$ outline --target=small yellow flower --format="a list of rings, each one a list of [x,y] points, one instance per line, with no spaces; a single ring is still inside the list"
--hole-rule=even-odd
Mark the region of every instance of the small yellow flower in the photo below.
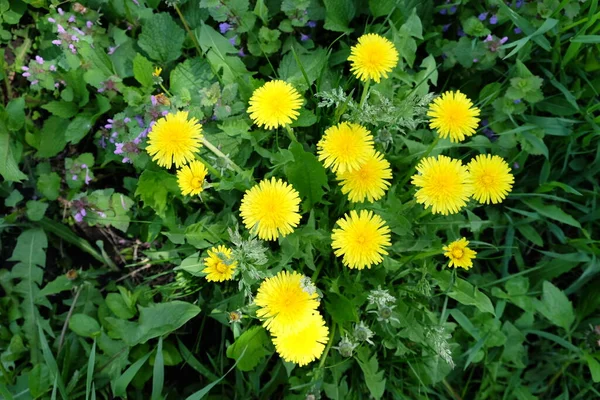
[[[419,188],[416,193],[415,197],[419,204],[424,204],[425,208],[432,207],[432,213],[445,215],[458,213],[466,204],[473,191],[473,187],[469,180],[469,174],[467,168],[459,161],[446,156],[441,155],[437,157],[428,157],[420,161],[416,168],[418,173],[412,176],[412,183]]]
[[[283,360],[303,366],[321,357],[328,339],[329,331],[323,318],[320,314],[316,313],[310,316],[302,327],[297,330],[284,332],[273,332],[273,340],[276,350]]]
[[[317,144],[318,152],[318,159],[323,162],[325,167],[330,168],[335,173],[344,173],[344,172],[358,169],[360,165],[367,161],[373,149],[373,137],[370,131],[358,124],[343,122],[327,129],[321,139]]]
[[[244,223],[248,229],[256,229],[258,233],[258,238],[265,240],[275,240],[280,236],[285,236],[294,231],[293,228],[297,226],[301,218],[299,211],[300,198],[298,192],[289,184],[281,180],[273,177],[271,180],[264,180],[245,192],[240,207],[240,213]]]
[[[307,322],[314,313],[319,304],[318,296],[316,292],[304,288],[302,284],[303,276],[296,272],[281,271],[276,276],[265,279],[261,284],[255,299],[255,304],[260,307],[256,312],[257,316],[263,320],[263,325],[269,330],[274,333],[286,333],[292,331],[296,331],[307,325]]]
[[[464,237],[459,240],[454,241],[447,246],[444,246],[443,249],[445,251],[444,255],[450,259],[449,266],[454,268],[459,267],[469,270],[473,265],[472,259],[476,259],[476,252],[467,247],[469,243]]]
[[[180,111],[174,114],[170,114],[158,120],[153,126],[148,136],[148,145],[145,149],[159,165],[167,168],[171,167],[173,163],[179,168],[194,159],[194,153],[200,149],[202,137],[202,127],[195,118],[188,119],[188,112]]]
[[[153,75],[155,77],[159,77],[162,72],[162,68],[158,67],[157,66],[154,70]]]
[[[365,162],[360,165],[358,169],[337,174],[337,178],[341,181],[342,189],[342,193],[347,194],[351,202],[362,202],[366,199],[370,202],[376,201],[383,197],[390,184],[389,182],[392,178],[392,174],[389,162],[383,158],[383,155],[373,149]]]
[[[371,79],[376,82],[380,82],[381,77],[387,78],[389,73],[397,65],[399,58],[398,52],[392,42],[385,38],[379,35],[371,33],[372,34],[366,34],[360,37],[357,44],[351,48],[351,54],[348,59],[351,63],[351,72],[359,79],[364,82]]]
[[[467,166],[474,189],[473,197],[481,204],[487,204],[491,203],[496,204],[502,202],[512,190],[512,186],[514,179],[509,166],[505,160],[498,156],[484,155],[479,155],[470,161]]]
[[[190,195],[194,196],[200,194],[203,190],[203,183],[208,172],[204,164],[199,161],[193,161],[177,171],[177,176],[178,182],[182,195]]]
[[[260,127],[264,127],[267,129],[273,129],[290,124],[298,118],[299,114],[299,110],[303,102],[300,93],[290,84],[281,80],[274,80],[264,84],[264,85],[254,91],[249,101],[250,106],[247,111],[250,115],[250,118]]]
[[[336,256],[343,256],[342,263],[352,269],[358,269],[371,268],[372,265],[377,265],[383,261],[382,255],[388,254],[384,247],[390,246],[390,230],[383,219],[371,211],[361,210],[359,215],[355,210],[353,210],[337,221],[338,228],[333,229],[332,238],[332,247],[335,251]]]
[[[436,130],[441,138],[445,138],[450,137],[451,142],[461,142],[467,137],[475,133],[480,119],[478,118],[480,111],[464,94],[459,91],[454,92],[448,91],[435,99],[430,106],[427,115],[431,117],[430,128]]]
[[[202,272],[206,273],[206,280],[212,282],[221,282],[227,280],[231,280],[237,266],[237,262],[232,257],[232,250],[220,244],[218,247],[214,247],[207,251],[208,257],[204,259],[204,263],[205,267]]]

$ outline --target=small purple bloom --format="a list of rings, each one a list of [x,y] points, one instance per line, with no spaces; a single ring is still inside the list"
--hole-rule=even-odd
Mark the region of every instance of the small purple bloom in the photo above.
[[[91,21],[87,21],[86,23],[86,27],[89,29],[91,29],[93,26],[93,22]]]
[[[139,136],[137,137],[133,140],[133,142],[134,144],[139,145],[141,142],[141,137]]]
[[[72,180],[76,181],[78,178],[78,176],[76,175],[72,175]]]
[[[21,69],[24,71],[28,71],[29,69],[30,68],[26,66],[22,66]]]
[[[151,97],[151,104],[154,106],[156,106],[158,103],[155,96],[153,94]]]
[[[85,32],[84,32],[80,29],[76,27],[73,27],[73,28],[79,35],[84,36],[85,34]]]
[[[300,40],[304,42],[305,41],[306,41],[310,40],[310,36],[303,33],[301,33],[300,36]]]
[[[89,185],[90,181],[91,181],[91,177],[89,175],[89,169],[86,169],[85,180],[85,184],[88,185]]]
[[[237,36],[238,35],[234,36],[228,39],[229,43],[233,46],[237,45],[236,44],[236,40]]]
[[[25,72],[21,75],[24,77],[29,77],[31,74],[29,72]]]
[[[451,25],[452,24],[445,24],[447,25],[443,25],[442,28],[442,32],[447,32],[449,29]]]
[[[126,125],[128,123],[132,120],[128,117],[125,117],[123,121]]]
[[[74,45],[72,43],[71,45],[70,43],[69,48],[74,55],[76,53],[76,49]]]
[[[219,24],[219,29],[221,34],[225,34],[227,32],[231,29],[231,25],[229,23],[225,22]]]
[[[57,81],[54,85],[55,88],[59,88],[60,85]]]
[[[61,16],[64,15],[64,11],[59,7],[57,10],[58,12]]]
[[[505,44],[508,40],[508,37],[504,36],[506,37],[502,37],[504,38],[500,39],[500,43],[501,45]]]
[[[31,86],[33,86],[39,83],[39,80],[35,79],[37,80],[35,80],[31,82]]]
[[[51,65],[49,68],[50,71],[54,72],[56,71],[56,67],[55,65]]]
[[[114,47],[109,47],[108,51],[108,55],[112,55],[114,53],[118,46]]]
[[[99,141],[99,143],[100,147],[105,148],[106,148],[107,144],[106,143],[106,138],[103,136],[102,135]]]
[[[104,212],[98,211],[97,210],[97,214],[102,218],[106,218],[106,214]]]
[[[134,117],[138,123],[139,127],[142,128],[145,126],[144,120],[143,120],[141,116],[137,115]]]
[[[54,40],[51,42],[55,45],[61,45],[62,43],[62,41],[60,40]]]
[[[113,125],[111,124],[105,124],[104,127],[106,129],[111,129]]]
[[[74,215],[74,218],[76,222],[80,223],[84,220],[83,219],[84,216],[79,213],[81,212],[79,212]]]
[[[113,132],[111,135],[112,138],[116,138],[118,136],[118,132]]]
[[[69,17],[68,22],[71,23],[75,22],[75,16],[73,15]]]
[[[79,41],[79,39],[76,35],[72,35],[71,38],[72,41],[77,42]]]
[[[122,163],[128,163],[132,160],[128,157],[124,157],[122,161]]]
[[[308,21],[306,25],[307,26],[311,28],[316,28],[317,24],[317,22],[315,21]]]
[[[97,91],[98,93],[102,93],[106,90],[102,87],[98,89]]]
[[[459,37],[464,37],[465,35],[465,33],[462,28],[458,28],[457,35]]]
[[[519,163],[515,162],[514,164],[513,162],[513,169],[519,169],[520,167]]]
[[[123,153],[123,149],[124,143],[116,143],[116,149],[114,150],[114,154],[118,155]]]
[[[483,42],[489,42],[493,41],[493,38],[491,34],[489,34],[484,40]]]
[[[452,6],[449,10],[449,14],[453,14],[457,11],[457,7],[456,6]]]
[[[49,19],[48,17],[48,22],[53,23],[53,24],[57,22],[56,21],[55,19],[50,17]]]
[[[445,8],[442,9],[438,12],[442,15],[446,15],[448,12],[449,11]]]
[[[525,1],[526,0],[517,0],[515,6],[517,7],[515,8],[520,8],[524,5]]]
[[[38,64],[42,65],[44,63],[44,59],[38,55],[35,56],[35,60]]]
[[[246,55],[243,48],[241,48],[238,53],[238,56],[241,57],[245,57]]]
[[[86,216],[87,214],[86,210],[87,209],[83,208],[78,212],[83,216]]]
[[[520,99],[516,99],[512,102],[515,104],[519,104],[523,101]]]
[[[83,163],[85,164],[81,164],[81,168],[83,169],[87,169],[88,168],[87,164]]]
[[[66,33],[65,29],[61,26],[63,25],[57,24],[57,29],[58,33],[62,34]]]
[[[474,58],[473,61],[473,63],[476,63],[480,61],[476,58]]]
[[[487,19],[488,13],[489,12],[486,12],[479,14],[478,19],[481,21],[485,21]]]
[[[497,15],[492,15],[489,20],[490,24],[494,25],[497,24],[498,20]]]
[[[167,116],[169,113],[169,111],[167,110],[165,110],[161,112],[162,117],[163,116]]]
[[[515,29],[514,27],[514,32],[515,34],[519,34],[523,32],[522,31],[520,28],[516,27]]]

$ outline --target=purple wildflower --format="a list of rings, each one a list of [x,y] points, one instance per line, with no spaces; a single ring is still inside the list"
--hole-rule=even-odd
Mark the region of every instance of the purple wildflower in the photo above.
[[[53,23],[53,24],[57,22],[56,21],[55,19],[50,17],[49,19],[48,17],[48,22]]]
[[[473,61],[473,63],[476,63],[480,61],[476,58],[474,58]]]
[[[457,7],[456,6],[452,6],[451,8],[450,6],[449,13],[449,14],[453,14],[457,11]]]
[[[55,65],[51,65],[49,68],[50,71],[54,72],[56,71],[56,67]]]
[[[442,15],[446,15],[448,12],[449,11],[445,8],[442,9],[438,12]]]
[[[141,116],[137,115],[133,118],[135,118],[138,123],[138,125],[141,127],[139,128],[143,128],[145,125],[144,121]]]
[[[91,29],[93,26],[93,22],[91,21],[87,21],[86,23],[86,27],[89,29]]]
[[[31,82],[31,86],[33,86],[39,83],[39,80],[35,79],[37,80],[35,80]]]
[[[118,46],[114,47],[109,47],[108,51],[108,55],[112,55],[114,53]]]
[[[62,43],[62,41],[57,39],[58,40],[54,40],[51,42],[55,45],[61,45]]]
[[[72,41],[77,42],[79,41],[79,39],[76,35],[72,35],[71,38]]]
[[[156,106],[158,103],[156,98],[153,94],[151,97],[151,102],[152,106]]]
[[[57,29],[58,33],[62,34],[66,33],[65,29],[61,26],[63,25],[57,24]]]
[[[512,101],[514,102],[512,103],[517,104],[519,104],[523,101],[520,99],[516,99]]]
[[[87,164],[83,163],[85,164],[81,164],[81,168],[83,169],[87,169],[88,168]]]
[[[24,71],[28,71],[29,69],[30,68],[26,66],[22,66],[21,69]]]
[[[497,24],[498,20],[497,15],[492,15],[489,20],[490,24],[494,25]]]
[[[84,32],[80,29],[76,27],[73,27],[73,28],[79,35],[84,36],[85,34],[85,32]]]
[[[515,34],[519,34],[523,32],[522,31],[520,28],[516,27],[515,29],[514,27],[514,32]]]
[[[128,163],[132,160],[128,157],[125,157],[122,159],[122,163]]]
[[[465,35],[465,33],[462,28],[458,28],[457,35],[459,37],[464,37]]]
[[[74,15],[71,15],[68,20],[69,23],[71,23],[75,22],[75,18],[76,19]]]
[[[84,216],[79,212],[77,212],[74,216],[75,221],[79,223],[81,223],[83,220]]]
[[[38,64],[43,65],[44,61],[44,59],[38,55],[36,55],[35,58],[35,60]]]
[[[515,162],[513,164],[513,169],[519,169],[520,167],[519,163]]]
[[[449,29],[451,25],[452,24],[445,24],[447,25],[443,25],[442,28],[442,32],[447,32]]]
[[[123,153],[123,149],[124,143],[116,143],[116,149],[114,150],[114,154],[118,155]]]
[[[241,57],[245,57],[246,55],[243,48],[241,48],[238,52],[238,56]]]
[[[481,21],[485,21],[487,19],[488,13],[489,12],[486,12],[479,14],[478,19]]]
[[[125,117],[123,121],[126,125],[128,123],[132,120],[128,117]]]
[[[301,33],[300,36],[300,40],[304,42],[305,41],[306,41],[310,40],[310,36],[303,33]]]
[[[508,37],[504,36],[506,37],[502,37],[504,38],[500,39],[500,43],[501,45],[505,44],[508,40]]]
[[[25,72],[21,75],[24,77],[29,77],[31,74],[29,72]]]
[[[219,29],[221,34],[224,34],[230,30],[232,26],[228,23],[226,22],[224,22],[219,24]]]
[[[60,85],[59,82],[56,82],[54,85],[55,88],[59,88]]]
[[[74,45],[72,43],[71,45],[70,43],[69,48],[74,55],[76,53],[76,49]]]
[[[78,176],[76,175],[72,175],[72,180],[76,181],[78,178]]]
[[[86,209],[84,208],[80,208],[82,209],[78,212],[83,216],[86,216],[87,214]]]
[[[315,21],[308,21],[306,25],[308,27],[312,28],[316,28],[317,24],[317,22]]]
[[[489,42],[493,41],[493,38],[491,34],[489,34],[484,40],[483,42]]]
[[[107,145],[105,136],[101,136],[101,139],[100,137],[99,143],[100,147],[105,148],[106,148]]]
[[[169,113],[169,111],[167,110],[165,110],[161,112],[162,117],[163,116],[167,116]]]
[[[57,10],[58,12],[61,16],[64,15],[64,11],[59,7]]]
[[[524,5],[525,1],[526,0],[517,0],[515,6],[517,7],[515,8],[520,8]]]
[[[238,35],[234,36],[228,39],[229,43],[233,46],[237,45],[236,44],[236,40],[237,36]]]

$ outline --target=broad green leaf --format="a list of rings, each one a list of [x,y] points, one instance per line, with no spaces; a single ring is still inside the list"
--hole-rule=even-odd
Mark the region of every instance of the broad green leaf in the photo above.
[[[350,27],[350,22],[353,18],[356,12],[354,1],[350,0],[324,0],[324,3],[326,11],[326,16],[324,28],[332,31],[348,33],[352,32],[354,29]]]
[[[115,380],[111,381],[111,385],[113,390],[113,395],[117,397],[125,397],[127,387],[133,379],[137,373],[142,367],[148,359],[152,353],[148,353],[133,364],[120,376]]]
[[[26,215],[30,221],[39,221],[43,218],[46,211],[49,205],[46,203],[39,201],[31,200],[26,203]]]
[[[66,130],[65,135],[65,139],[73,144],[76,144],[84,138],[86,134],[90,131],[93,125],[93,120],[91,116],[85,114],[81,114],[74,118],[69,124]]]
[[[591,373],[593,382],[595,383],[599,383],[600,381],[600,362],[594,358],[595,357],[587,353],[584,355]]]
[[[154,14],[143,23],[142,32],[139,37],[138,45],[146,52],[151,59],[162,63],[166,63],[178,59],[181,55],[182,46],[185,39],[185,31],[177,25],[169,13],[165,13]]]
[[[70,121],[54,116],[52,116],[46,120],[40,133],[40,139],[37,154],[36,152],[36,157],[47,158],[55,156],[65,148],[67,141],[65,137],[66,128]]]
[[[381,399],[385,391],[386,380],[384,377],[384,371],[379,371],[379,368],[376,354],[370,355],[370,350],[366,347],[362,347],[357,350],[357,355],[356,359],[364,375],[366,385],[372,397],[376,399]]]
[[[79,109],[79,108],[76,104],[72,102],[60,101],[52,101],[40,106],[44,109],[57,116],[58,117],[67,119],[72,117],[76,115]]]
[[[60,187],[61,179],[59,175],[55,172],[50,173],[41,175],[38,179],[36,183],[37,189],[49,200],[53,201],[59,198],[60,192]]]
[[[25,97],[19,97],[8,102],[6,107],[7,121],[7,126],[10,131],[17,131],[23,127],[25,123]]]
[[[179,188],[177,182],[176,176],[169,173],[163,170],[157,171],[147,169],[142,172],[138,181],[138,185],[136,190],[135,195],[140,197],[144,204],[144,206],[150,207],[156,211],[159,216],[164,216],[167,205],[167,198],[169,193],[174,194],[179,193]]]
[[[551,283],[547,281],[544,281],[543,288],[543,292],[541,301],[535,301],[536,308],[540,313],[554,324],[568,331],[575,318],[573,307],[567,296],[559,289]]]
[[[357,307],[347,298],[340,294],[332,293],[328,293],[325,303],[325,307],[328,313],[335,322],[339,324],[343,324],[349,322],[358,322]]]
[[[170,77],[170,89],[172,93],[177,95],[184,99],[188,99],[194,105],[200,105],[203,95],[202,90],[210,86],[214,80],[214,75],[208,62],[204,59],[197,57],[196,58],[188,59],[183,62],[178,64],[171,72]]]
[[[17,162],[13,153],[13,149],[11,145],[10,135],[6,132],[2,132],[2,127],[0,124],[0,174],[7,181],[19,182],[28,177],[19,170]]]
[[[314,155],[305,151],[300,143],[295,142],[290,145],[290,150],[294,156],[294,162],[286,165],[284,170],[289,182],[300,194],[303,199],[303,211],[308,211],[323,198],[324,192],[323,188],[327,186],[327,176],[324,168]]]
[[[268,349],[270,346],[270,340],[267,335],[266,330],[261,326],[255,326],[250,328],[237,338],[233,344],[227,348],[226,354],[228,358],[236,359],[237,363],[237,368],[242,371],[251,371],[259,364],[264,357],[273,353]]]
[[[448,291],[446,294],[460,303],[464,305],[471,305],[477,307],[480,311],[494,314],[494,308],[490,299],[476,288],[468,282],[457,277],[454,282],[451,281],[452,275],[450,271],[446,270],[444,271],[433,273],[433,277],[437,280],[440,287],[444,292]]]
[[[100,326],[97,320],[85,314],[77,313],[73,314],[69,320],[69,328],[79,336],[90,337],[94,337],[100,335]]]
[[[106,297],[106,304],[111,311],[120,319],[129,319],[135,316],[135,309],[132,310],[130,307],[128,307],[123,297],[120,293],[109,293]]]
[[[4,201],[5,206],[8,207],[15,207],[18,203],[24,199],[23,195],[16,189],[10,193],[10,194]]]
[[[135,79],[144,87],[151,87],[154,81],[153,76],[153,64],[140,54],[136,54],[135,58],[133,60],[133,71]]]
[[[574,227],[581,228],[580,224],[577,220],[557,206],[555,205],[547,205],[543,203],[541,199],[537,198],[532,199],[522,199],[523,203],[530,207],[543,217],[546,217]]]

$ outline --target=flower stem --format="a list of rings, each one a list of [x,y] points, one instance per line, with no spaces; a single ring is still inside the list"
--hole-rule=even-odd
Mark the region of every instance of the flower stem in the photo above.
[[[220,179],[222,176],[220,172],[209,163],[200,156],[196,154],[196,158],[200,161],[207,167],[208,171]]]
[[[438,143],[440,139],[439,135],[436,135],[436,136],[434,140],[429,146],[424,153],[420,160],[425,158],[429,156],[429,155]],[[416,170],[416,164],[410,171],[402,182],[401,181],[400,187],[404,187],[410,179]]]
[[[215,146],[208,141],[204,136],[202,140],[203,145],[217,156],[225,160],[233,169],[234,170],[239,173],[243,173],[245,171],[241,168],[236,164],[226,155],[222,152]]]
[[[326,359],[329,351],[332,346],[334,340],[336,329],[337,324],[333,322],[333,324],[329,341],[326,347],[323,352],[321,360],[319,364],[319,368],[323,368]]]
[[[177,4],[174,4],[174,7],[185,29],[192,40],[194,44],[198,54],[198,56],[202,56],[203,54],[197,39],[195,35],[190,28],[181,11]]]
[[[366,100],[370,85],[371,80],[369,79],[364,85],[363,92],[360,100],[359,107],[361,110]]]
[[[159,84],[162,89],[164,92],[165,93],[170,97],[172,97],[172,94],[166,89],[162,83]]]
[[[294,133],[292,128],[288,125],[285,125],[286,130],[289,137],[292,142],[298,142],[298,141]]]

